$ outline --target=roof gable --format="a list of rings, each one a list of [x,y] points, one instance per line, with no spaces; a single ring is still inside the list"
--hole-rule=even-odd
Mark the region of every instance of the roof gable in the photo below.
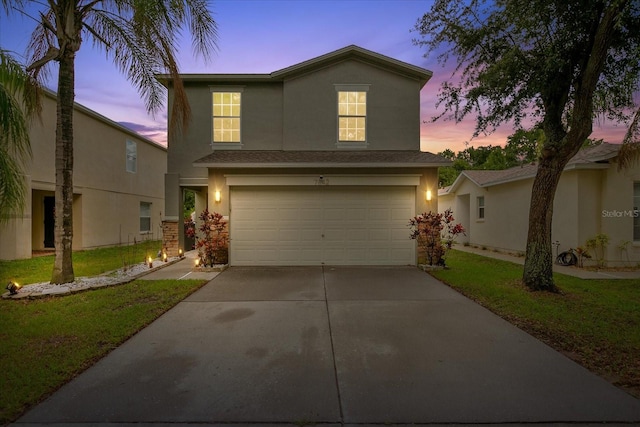
[[[352,59],[358,60],[420,81],[420,86],[423,87],[433,75],[431,71],[370,51],[355,45],[351,45],[346,47],[294,65],[271,73],[272,78],[277,79],[285,79],[308,73],[334,64],[345,60]]]
[[[198,82],[217,81],[230,82],[271,81],[275,82],[282,81],[321,69],[346,60],[357,60],[404,76],[419,81],[421,89],[434,74],[429,70],[400,61],[354,45],[351,45],[343,48],[273,72],[268,74],[180,74],[184,82]],[[156,78],[164,85],[169,86],[171,76],[167,74],[157,74]]]

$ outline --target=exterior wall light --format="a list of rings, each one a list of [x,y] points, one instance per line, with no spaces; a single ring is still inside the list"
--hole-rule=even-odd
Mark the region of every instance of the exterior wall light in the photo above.
[[[426,190],[425,196],[427,201],[431,201],[432,199],[432,194],[431,190]]]
[[[220,203],[221,199],[221,192],[218,190],[215,191],[214,199],[216,203]]]
[[[18,291],[22,286],[15,282],[11,281],[7,284],[6,289],[9,291],[10,295],[15,295],[19,292]]]

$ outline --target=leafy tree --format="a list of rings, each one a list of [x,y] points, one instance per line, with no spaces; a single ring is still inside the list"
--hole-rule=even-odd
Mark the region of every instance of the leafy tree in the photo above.
[[[60,284],[74,281],[72,258],[73,146],[73,109],[75,93],[75,58],[84,41],[91,40],[95,47],[102,50],[135,85],[143,97],[149,112],[159,111],[164,99],[164,88],[154,77],[158,72],[171,75],[175,95],[172,105],[170,131],[187,124],[190,114],[175,55],[184,26],[192,33],[194,51],[207,59],[215,47],[216,26],[205,0],[50,0],[46,1],[2,0],[6,14],[37,12],[33,17],[35,26],[29,45],[30,64],[26,70],[37,76],[54,61],[58,64],[58,93],[56,130],[55,257],[51,282]]]
[[[539,158],[544,141],[544,132],[538,125],[530,130],[518,129],[511,135],[507,138],[507,142],[505,146],[505,154],[512,166],[535,162]]]
[[[499,170],[506,169],[515,165],[508,161],[509,160],[505,154],[505,150],[498,146],[492,149],[487,157],[485,163],[480,168],[490,170]]]
[[[594,115],[600,114],[616,120],[628,122],[635,107],[633,96],[639,87],[640,59],[640,2],[627,0],[436,0],[428,13],[418,20],[416,27],[421,36],[416,43],[431,52],[442,49],[438,54],[442,62],[453,56],[457,63],[455,80],[443,82],[437,103],[444,106],[444,112],[436,119],[446,116],[458,122],[470,114],[477,116],[475,134],[492,131],[500,124],[511,121],[518,128],[524,118],[533,117],[539,121],[545,136],[532,189],[523,283],[533,290],[556,290],[552,273],[551,229],[553,200],[561,174],[566,164],[579,150],[592,131]],[[638,146],[637,139],[625,138],[628,146]],[[621,156],[629,152],[638,153],[638,149],[621,151]]]
[[[0,48],[0,224],[9,220],[11,213],[23,211],[25,198],[24,163],[30,158],[31,154],[29,135],[29,120],[38,114],[40,110],[39,84],[26,73],[20,63],[7,51]]]
[[[454,160],[456,158],[456,154],[450,149],[445,149],[445,150],[437,154],[445,158],[450,160]]]
[[[452,162],[452,166],[441,167],[438,169],[439,177],[439,187],[445,187],[451,185],[462,171],[465,170],[474,169],[467,161],[462,158],[464,156],[462,152],[458,152],[457,154],[453,154],[453,157],[448,157]],[[447,153],[437,153],[445,157],[451,154]],[[452,153],[453,152],[447,148],[448,151]]]

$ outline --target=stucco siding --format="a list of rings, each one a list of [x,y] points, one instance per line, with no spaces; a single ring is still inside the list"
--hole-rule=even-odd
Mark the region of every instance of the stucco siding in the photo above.
[[[166,149],[77,104],[74,110],[74,157],[73,250],[126,243],[128,234],[135,235],[140,241],[140,202],[152,203],[152,222],[159,223],[164,199],[163,177],[166,171]],[[0,229],[3,248],[0,252],[0,259],[30,258],[33,250],[40,250],[53,247],[51,241],[45,246],[45,228],[52,225],[45,226],[46,213],[44,207],[45,198],[53,198],[55,188],[55,147],[56,101],[49,93],[43,97],[43,108],[41,121],[35,120],[30,130],[32,159],[25,168],[28,175],[27,209]],[[126,140],[136,143],[136,172],[127,172]],[[155,230],[155,238],[161,237]]]
[[[206,155],[211,152],[212,116],[212,101],[210,89],[205,85],[190,84],[185,86],[191,109],[191,120],[184,132],[169,136],[170,142],[167,149],[167,174],[177,173],[182,177],[189,177],[206,179],[207,173],[205,169],[192,167],[193,161]],[[173,91],[169,90],[169,106],[173,105]],[[169,108],[169,123],[171,119],[171,108]]]
[[[587,240],[595,236],[596,234],[605,232],[601,225],[602,193],[603,170],[577,170],[573,172],[577,175],[576,208],[577,227],[576,234],[576,246],[584,246]]]
[[[635,213],[633,209],[633,188],[634,182],[640,182],[640,165],[636,164],[634,168],[623,171],[618,171],[615,163],[603,173],[602,200],[600,213],[602,232],[611,237],[607,253],[607,257],[610,263],[626,265],[640,263],[640,241],[633,242],[633,222]]]
[[[495,235],[497,248],[517,252],[525,252],[528,229],[528,220],[532,182],[527,180],[507,183],[503,185],[488,188],[485,195],[485,203],[486,207],[485,222],[490,225],[489,232]]]
[[[368,149],[379,150],[419,150],[419,100],[420,88],[418,82],[355,60],[350,60],[339,63],[327,68],[284,82],[284,142],[283,146],[285,150],[335,150],[337,142],[337,104],[336,85],[369,85],[367,93],[367,138]]]
[[[573,171],[566,171],[562,176],[557,187],[554,199],[552,225],[552,232],[551,236],[552,242],[559,242],[558,251],[564,251],[578,246],[579,213],[578,204],[578,174]],[[533,183],[533,178],[526,180]]]

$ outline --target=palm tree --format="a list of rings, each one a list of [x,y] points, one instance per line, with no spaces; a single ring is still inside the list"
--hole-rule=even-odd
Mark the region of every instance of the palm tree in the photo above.
[[[11,214],[22,212],[25,206],[25,186],[23,169],[25,161],[30,158],[31,152],[28,128],[30,119],[39,113],[40,109],[39,87],[38,83],[30,77],[16,59],[7,51],[0,48],[0,224],[9,220]]]
[[[185,27],[192,35],[194,51],[208,61],[216,46],[216,24],[205,0],[52,0],[42,1],[2,0],[9,11],[24,12],[23,5],[29,4],[29,11],[33,8],[38,9],[37,23],[29,43],[30,64],[27,69],[35,78],[53,62],[58,62],[58,94],[56,132],[55,257],[51,283],[61,284],[74,281],[72,258],[73,148],[73,117],[75,70],[75,56],[85,40],[90,39],[95,47],[102,50],[137,88],[143,97],[148,111],[154,112],[163,106],[164,88],[155,78],[156,73],[170,74],[175,92],[171,113],[170,132],[185,126],[189,122],[190,111],[181,81],[175,56],[180,36]]]

